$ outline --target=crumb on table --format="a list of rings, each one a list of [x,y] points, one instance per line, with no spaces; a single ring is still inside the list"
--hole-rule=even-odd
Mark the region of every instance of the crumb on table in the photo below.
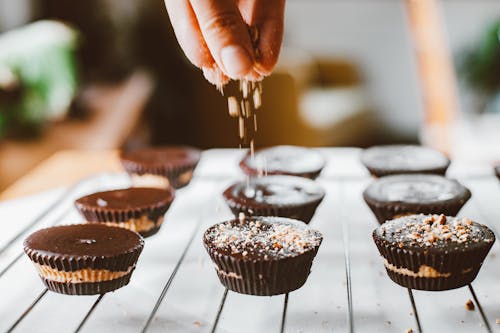
[[[474,311],[475,309],[474,303],[473,303],[471,299],[469,299],[465,304],[465,306],[466,310],[470,311]]]

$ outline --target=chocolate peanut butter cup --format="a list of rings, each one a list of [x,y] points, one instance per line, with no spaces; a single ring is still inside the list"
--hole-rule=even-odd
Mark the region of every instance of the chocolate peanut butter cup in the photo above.
[[[80,198],[75,201],[75,206],[88,223],[103,223],[107,225],[120,227],[135,231],[146,237],[156,234],[160,228],[164,220],[164,216],[174,199],[174,190],[170,186],[168,189],[148,188],[137,188],[122,189],[110,191],[99,192]]]
[[[193,174],[194,170],[198,163],[201,155],[201,151],[195,148],[184,146],[166,146],[168,147],[147,148],[121,153],[121,159],[122,165],[131,177],[134,186],[143,187],[151,187],[168,188],[169,185],[177,189],[181,188],[189,184]]]
[[[229,187],[223,192],[223,196],[227,204],[236,217],[241,212],[248,216],[276,216],[296,219],[309,224],[318,206],[324,198],[325,193],[321,186],[315,182],[306,178],[280,175],[256,178],[253,178],[248,181],[237,182]]]
[[[477,275],[483,262],[495,240],[493,232],[487,227],[466,218],[448,217],[444,215],[412,215],[388,221],[373,231],[373,238],[378,249],[384,260],[387,273],[392,280],[401,286],[413,289],[432,291],[438,291],[459,288],[472,282]]]
[[[290,175],[314,179],[318,177],[325,165],[325,159],[319,152],[314,149],[296,146],[272,146],[274,147],[264,148],[256,150],[253,158],[249,152],[240,163],[240,167],[244,173],[251,176],[262,175]]]
[[[471,192],[465,187],[455,180],[449,179],[442,176],[422,174],[407,174],[405,175],[395,175],[383,177],[374,181],[363,193],[363,198],[375,215],[379,223],[383,223],[387,220],[406,215],[419,214],[443,214],[451,216],[455,216],[463,206],[471,198]]]
[[[67,295],[86,295],[101,294],[115,290],[128,284],[144,244],[142,237],[137,233],[121,228],[97,224],[79,224],[77,225],[58,226],[40,230],[33,233],[24,241],[24,250],[33,263],[43,282],[49,290]]]
[[[250,217],[248,218],[236,219],[216,224],[205,231],[203,238],[204,246],[215,265],[216,271],[221,283],[227,288],[238,293],[263,296],[271,296],[290,292],[299,288],[305,283],[310,272],[313,260],[322,241],[322,235],[299,221],[285,218],[271,217]]]
[[[445,155],[438,151],[427,147],[412,145],[388,145],[384,146],[375,146],[364,150],[361,156],[361,162],[369,171],[373,176],[378,177],[397,174],[419,173],[445,175],[447,168],[449,167],[450,161]]]

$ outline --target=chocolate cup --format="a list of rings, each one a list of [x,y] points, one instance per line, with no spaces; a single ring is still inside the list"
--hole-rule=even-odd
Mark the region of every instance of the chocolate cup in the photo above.
[[[326,164],[326,159],[322,156],[321,158],[321,162],[315,163],[314,166],[309,166],[307,171],[300,172],[283,170],[267,170],[265,175],[285,175],[301,177],[310,179],[315,180],[321,173]],[[256,168],[252,166],[248,165],[247,161],[252,158],[251,156],[251,152],[248,152],[242,159],[239,164],[241,170],[247,175],[253,177],[258,176],[262,176],[262,171],[260,171]],[[314,154],[319,154],[319,153],[310,148],[295,146],[275,146],[273,147],[256,149],[254,153],[255,156],[264,151],[275,148],[289,148],[296,149],[296,148],[304,150],[305,154],[310,154],[314,152]],[[309,156],[304,156],[300,155],[300,158],[306,158]],[[278,155],[281,153],[277,153]]]
[[[87,283],[72,283],[58,282],[42,278],[41,279],[44,284],[48,290],[58,293],[68,295],[91,295],[102,294],[116,290],[128,284],[131,278],[132,272],[122,277],[116,279],[107,281]]]
[[[144,237],[149,237],[157,233],[163,223],[158,223],[159,219],[164,216],[170,207],[173,201],[175,196],[173,188],[164,191],[168,195],[163,199],[151,202],[151,204],[139,206],[133,208],[129,207],[125,208],[117,208],[103,207],[93,204],[92,205],[85,202],[86,198],[95,197],[100,193],[105,194],[109,192],[150,190],[159,191],[161,190],[153,189],[132,188],[128,189],[100,192],[96,193],[80,198],[75,201],[75,207],[88,223],[125,223],[132,219],[139,219],[145,215],[150,221],[153,221],[157,224],[152,229],[145,231],[138,231],[139,234]],[[133,202],[130,202],[130,206],[133,206]]]
[[[418,251],[392,244],[380,237],[374,231],[372,235],[375,243],[381,255],[386,259],[388,263],[399,268],[405,268],[417,273],[422,265],[431,267],[441,273],[452,273],[447,277],[414,277],[404,274],[395,272],[386,268],[387,273],[394,282],[404,287],[417,290],[436,291],[441,291],[459,288],[471,283],[477,275],[486,257],[494,242],[486,243],[482,246],[473,248],[464,246],[459,250],[454,251],[434,249],[430,251],[424,248]]]
[[[150,163],[146,162],[142,163],[139,159],[129,158],[127,153],[122,153],[120,156],[122,165],[129,175],[139,175],[151,174],[166,177],[169,181],[170,185],[176,189],[182,188],[186,186],[190,183],[192,176],[186,181],[182,181],[181,176],[187,172],[193,173],[201,157],[201,152],[196,148],[180,146],[178,147],[149,148],[151,152],[166,150],[175,151],[186,151],[186,158],[181,162],[175,164],[166,162]]]
[[[214,225],[205,232],[203,238],[203,244],[210,257],[215,265],[217,274],[221,283],[227,288],[237,293],[260,296],[272,296],[287,293],[295,290],[303,286],[309,275],[312,264],[322,241],[322,237],[320,233],[311,229],[319,238],[318,245],[314,246],[295,256],[279,257],[271,256],[265,259],[263,257],[249,256],[244,257],[238,254],[233,254],[223,250],[219,251],[208,238],[209,232],[218,225]],[[266,217],[252,217],[248,220],[266,219]],[[273,217],[276,221],[271,223],[279,223],[279,219],[286,220],[282,218]],[[299,220],[293,222],[299,224]]]
[[[447,165],[443,167],[427,169],[413,170],[402,169],[398,170],[392,170],[382,169],[371,167],[365,165],[369,172],[372,176],[378,178],[391,175],[402,174],[432,174],[445,176],[447,170],[450,164],[449,160]]]
[[[324,199],[325,193],[323,189],[318,185],[310,181],[300,180],[300,178],[296,178],[303,182],[311,183],[316,187],[321,190],[321,193],[315,194],[315,199],[309,198],[305,199],[304,202],[298,203],[276,204],[257,202],[253,200],[246,200],[243,196],[238,196],[233,193],[234,188],[240,184],[238,182],[229,186],[222,194],[227,205],[235,216],[238,217],[240,213],[244,213],[247,216],[269,216],[284,217],[298,220],[303,222],[309,224],[313,217],[317,208]],[[280,175],[276,177],[285,177],[293,179],[296,177]],[[264,177],[260,180],[268,178]],[[269,184],[273,184],[272,180]]]
[[[418,214],[443,214],[447,216],[456,216],[461,209],[471,197],[471,192],[466,188],[466,193],[463,197],[435,203],[416,203],[394,202],[380,202],[368,197],[364,192],[363,195],[364,200],[372,211],[380,224],[382,224],[386,221],[400,216]]]
[[[24,251],[33,263],[64,272],[73,272],[86,269],[93,270],[107,270],[111,272],[130,272],[117,279],[104,281],[75,283],[54,281],[41,276],[40,277],[49,290],[72,295],[79,295],[98,294],[117,289],[127,284],[139,258],[144,246],[144,241],[140,235],[134,232],[120,228],[104,226],[93,226],[83,224],[79,225],[60,226],[43,229],[30,235],[24,243]],[[91,252],[75,252],[75,244],[71,238],[69,244],[63,241],[57,246],[52,245],[52,250],[38,247],[32,248],[33,242],[37,243],[35,239],[47,242],[47,232],[58,233],[57,239],[61,239],[73,231],[71,237],[81,234],[83,229],[91,230],[98,239],[97,243],[99,247]],[[109,240],[108,236],[115,240],[112,247],[108,249]],[[128,238],[118,238],[126,234]],[[122,249],[119,245],[124,245]]]
[[[76,271],[83,269],[103,269],[111,271],[126,271],[132,266],[136,264],[144,246],[144,242],[141,236],[134,232],[126,230],[128,232],[132,232],[140,239],[136,246],[133,247],[116,255],[109,256],[105,255],[69,255],[62,253],[54,253],[33,249],[26,245],[24,247],[24,251],[31,261],[40,265],[44,265],[56,270],[69,272]],[[115,227],[105,227],[108,228],[117,228]],[[61,248],[61,252],[65,251]]]
[[[500,180],[500,165],[496,165],[498,166],[495,166],[494,170],[496,175],[499,180]]]

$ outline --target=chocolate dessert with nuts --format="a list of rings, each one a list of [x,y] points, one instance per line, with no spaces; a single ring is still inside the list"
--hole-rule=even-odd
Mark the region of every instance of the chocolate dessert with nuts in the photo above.
[[[178,189],[188,185],[192,177],[194,170],[198,163],[201,155],[200,149],[184,146],[168,146],[166,147],[145,148],[121,153],[121,163],[131,178],[133,186],[140,187],[148,187],[167,188],[171,186]]]
[[[495,240],[494,233],[487,227],[466,218],[451,217],[443,215],[412,215],[388,221],[373,231],[373,238],[384,260],[387,273],[392,280],[402,286],[413,289],[433,291],[447,290],[462,287],[472,282],[477,275],[483,262]]]
[[[315,182],[305,178],[291,176],[278,175],[257,178],[253,178],[247,181],[237,182],[226,189],[223,193],[224,198],[227,204],[236,217],[240,212],[248,216],[277,216],[297,219],[306,223],[310,222],[318,206],[324,198],[325,193],[321,186]]]
[[[271,217],[240,217],[242,218],[219,223],[206,230],[203,240],[206,249],[214,263],[220,281],[227,288],[238,293],[263,296],[277,295],[290,292],[299,288],[305,283],[310,272],[313,260],[322,241],[322,235],[299,221],[285,218]]]
[[[362,164],[366,167],[373,176],[379,177],[396,174],[420,173],[431,174],[445,175],[447,169],[450,164],[450,160],[445,155],[438,151],[427,147],[412,145],[387,145],[383,146],[376,146],[366,149],[362,152],[361,159]]]
[[[283,145],[260,149],[256,150],[254,156],[249,152],[240,163],[240,167],[244,173],[251,176],[264,175],[290,175],[314,179],[318,177],[325,165],[325,159],[319,152],[314,149],[296,146],[287,146]]]
[[[170,186],[168,189],[148,188],[137,188],[122,189],[110,191],[99,192],[79,198],[75,202],[76,207],[88,223],[98,223],[125,228],[139,233],[145,237],[152,236],[158,232],[164,220],[164,216],[174,199],[174,190]]]
[[[24,241],[24,250],[34,265],[43,282],[49,290],[59,293],[73,295],[85,295],[102,294],[122,287],[128,284],[144,245],[142,237],[137,233],[121,228],[97,224],[79,224],[46,228],[33,233]]]
[[[375,215],[379,223],[383,223],[387,220],[406,215],[419,214],[443,214],[451,216],[455,216],[471,197],[471,192],[457,181],[436,175],[416,174],[407,174],[403,175],[395,175],[383,177],[374,181],[363,193],[363,198]]]

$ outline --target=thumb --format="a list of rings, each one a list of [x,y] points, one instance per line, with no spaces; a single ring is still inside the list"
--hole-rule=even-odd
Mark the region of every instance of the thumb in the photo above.
[[[212,56],[217,64],[225,74],[233,79],[239,79],[244,77],[251,72],[254,65],[254,55],[253,48],[248,31],[247,26],[243,20],[238,8],[233,0],[191,0],[191,6],[197,18],[201,32],[204,38]]]

